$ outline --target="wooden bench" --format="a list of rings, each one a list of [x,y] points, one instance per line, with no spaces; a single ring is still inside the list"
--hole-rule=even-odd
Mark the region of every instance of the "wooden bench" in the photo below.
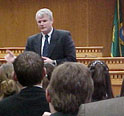
[[[92,47],[76,47],[76,56],[77,58],[88,57],[102,57],[103,55],[103,47],[101,46],[94,46]]]

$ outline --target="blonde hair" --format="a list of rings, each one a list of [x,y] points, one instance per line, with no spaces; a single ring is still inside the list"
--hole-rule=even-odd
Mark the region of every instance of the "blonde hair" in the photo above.
[[[6,97],[14,94],[18,92],[19,90],[19,88],[14,80],[12,80],[14,72],[13,64],[9,63],[7,63],[2,65],[1,64],[0,71],[0,99],[2,99]]]

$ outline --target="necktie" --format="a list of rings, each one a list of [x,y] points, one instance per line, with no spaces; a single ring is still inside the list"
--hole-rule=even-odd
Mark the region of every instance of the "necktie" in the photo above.
[[[48,47],[49,49],[48,37],[50,36],[46,35],[45,36],[45,41],[43,49],[43,56],[46,57],[48,56]]]

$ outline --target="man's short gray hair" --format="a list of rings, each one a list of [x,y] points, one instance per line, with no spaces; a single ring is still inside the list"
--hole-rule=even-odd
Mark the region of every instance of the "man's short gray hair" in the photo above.
[[[53,14],[51,10],[46,8],[45,8],[38,10],[36,13],[35,19],[36,18],[37,20],[37,16],[40,15],[41,17],[45,14],[48,15],[50,20],[52,21],[53,19]]]

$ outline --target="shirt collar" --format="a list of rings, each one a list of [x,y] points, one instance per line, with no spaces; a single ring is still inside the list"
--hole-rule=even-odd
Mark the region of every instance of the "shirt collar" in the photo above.
[[[35,87],[43,88],[42,85],[32,85]],[[25,86],[20,89],[24,89],[28,87],[29,86]]]

